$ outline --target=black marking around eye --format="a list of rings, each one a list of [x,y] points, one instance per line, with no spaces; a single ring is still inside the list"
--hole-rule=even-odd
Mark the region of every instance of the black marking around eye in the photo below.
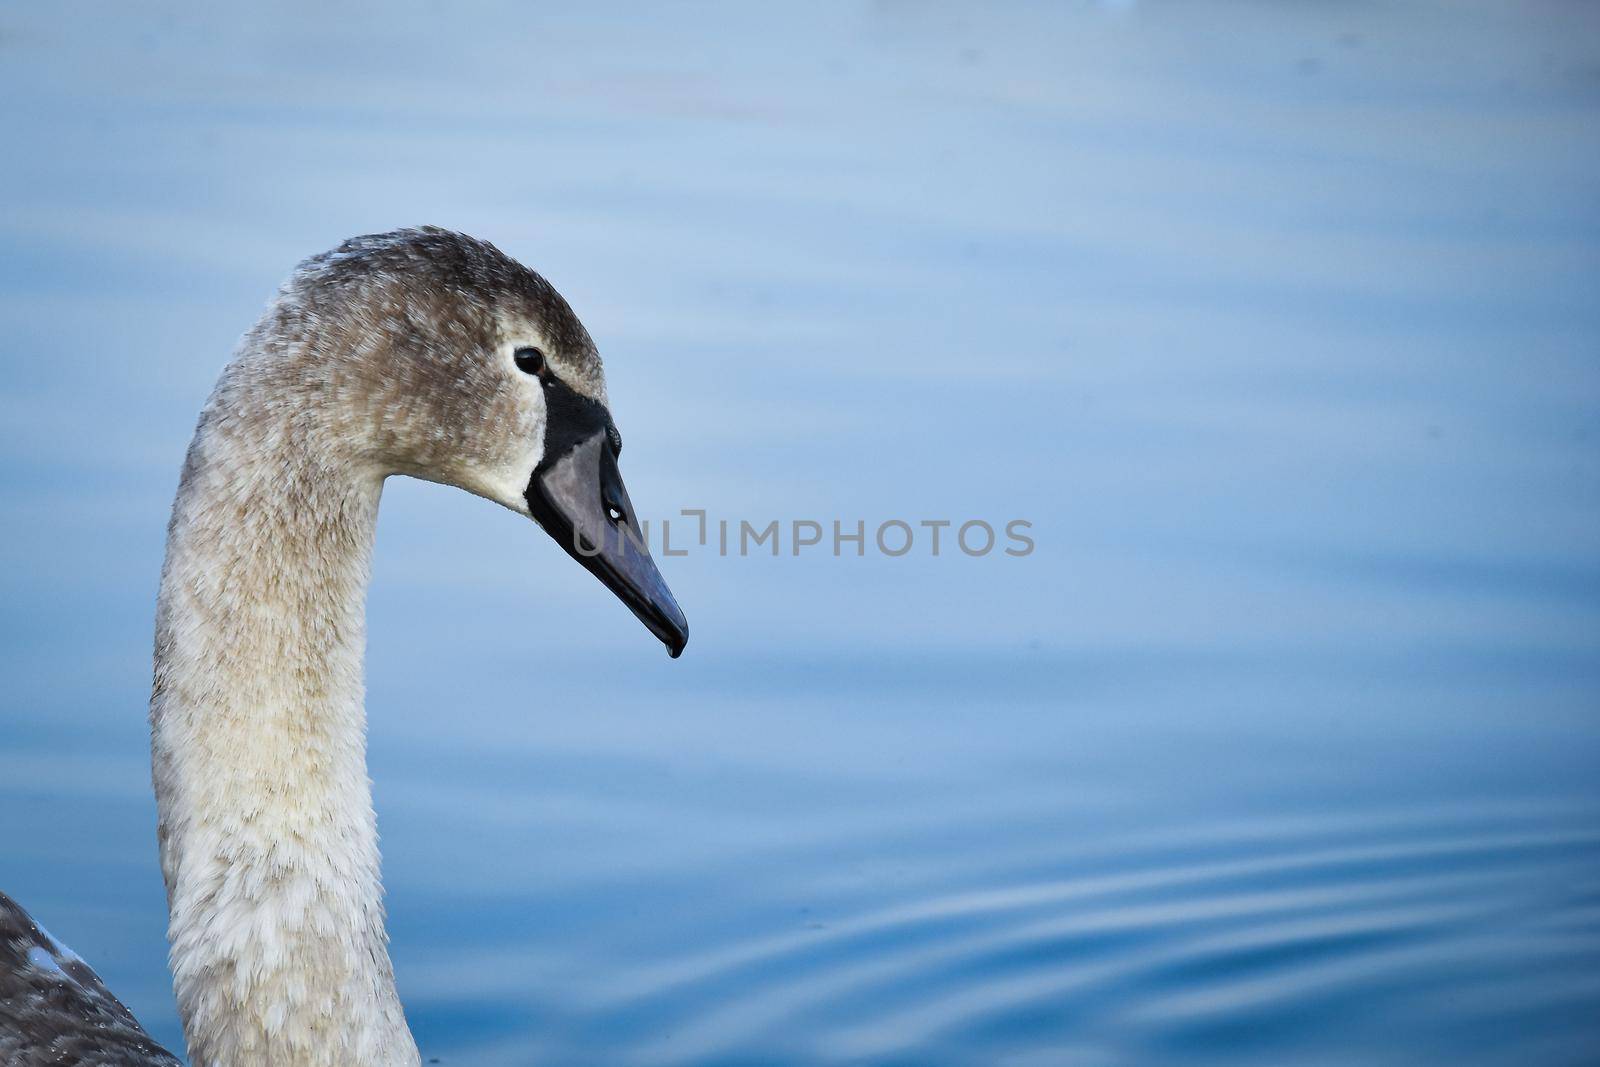
[[[608,424],[608,437],[613,449],[614,455],[619,457],[622,450],[622,440],[618,431],[614,423]]]
[[[603,431],[616,447],[620,444],[620,437],[605,405],[573,390],[547,367],[538,379],[543,386],[547,412],[543,455],[535,473],[541,473],[584,441]]]

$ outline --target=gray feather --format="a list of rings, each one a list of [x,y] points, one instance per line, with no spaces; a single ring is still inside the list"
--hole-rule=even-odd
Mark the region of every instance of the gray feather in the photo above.
[[[0,1063],[8,1067],[61,1067],[68,1064],[89,1067],[179,1067],[179,1061],[148,1036],[129,1010],[113,996],[90,966],[39,926],[22,907],[0,892]]]

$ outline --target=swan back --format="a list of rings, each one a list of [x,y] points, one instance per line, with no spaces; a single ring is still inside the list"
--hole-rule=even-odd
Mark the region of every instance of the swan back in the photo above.
[[[0,1062],[12,1067],[58,1067],[64,1063],[97,1067],[179,1067],[179,1061],[148,1036],[131,1013],[108,989],[88,964],[37,924],[21,906],[0,892]]]

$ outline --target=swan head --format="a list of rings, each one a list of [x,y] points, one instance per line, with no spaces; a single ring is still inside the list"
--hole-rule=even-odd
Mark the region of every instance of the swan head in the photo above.
[[[613,592],[677,658],[688,640],[687,621],[653,560],[618,468],[622,440],[609,409],[601,360],[588,331],[548,281],[484,241],[430,227],[355,238],[301,265],[258,330],[266,331],[252,347],[323,415],[313,430],[334,450],[384,476],[399,473],[457,486],[530,517]]]

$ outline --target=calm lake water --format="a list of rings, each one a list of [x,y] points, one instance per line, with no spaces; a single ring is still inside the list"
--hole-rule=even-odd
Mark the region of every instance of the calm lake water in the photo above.
[[[956,5],[883,2],[777,8],[452,4],[254,8],[9,5],[0,15],[0,460],[0,883],[93,963],[161,1040],[182,1043],[168,984],[144,723],[153,603],[168,505],[194,417],[228,351],[294,262],[351,234],[431,221],[491,238],[563,289],[605,353],[633,498],[647,515],[869,524],[868,555],[720,555],[711,547],[662,562],[695,634],[678,663],[530,523],[452,490],[396,480],[386,494],[370,606],[370,741],[399,983],[423,1054],[447,1064],[794,1065],[1582,1064],[1600,1057],[1600,10],[1577,3]],[[1031,521],[1032,555],[913,552],[888,559],[869,544],[881,521]]]

